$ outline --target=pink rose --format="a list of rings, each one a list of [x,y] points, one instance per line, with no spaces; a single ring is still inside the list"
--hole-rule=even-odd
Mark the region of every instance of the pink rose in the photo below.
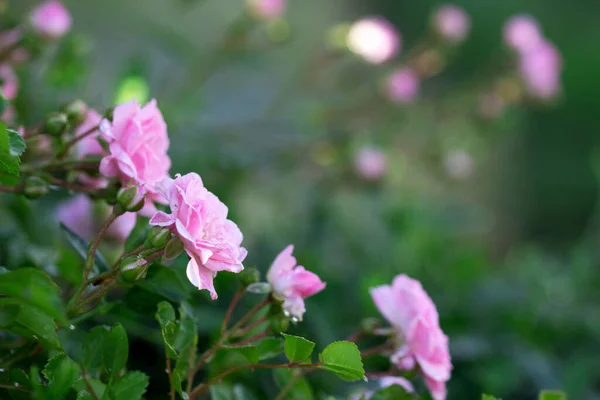
[[[144,215],[150,216],[157,209],[153,206],[152,201],[164,203],[166,199],[157,190],[156,185],[169,177],[168,172],[170,168],[171,161],[167,153],[169,142],[166,125],[162,115],[154,99],[141,108],[135,99],[117,106],[114,110],[112,123],[105,119],[101,123],[100,130],[109,143],[110,154],[103,158],[100,165],[100,172],[107,177],[117,177],[124,186],[137,185],[147,194],[147,200],[146,207],[140,212]]]
[[[293,245],[289,245],[278,255],[272,264],[267,274],[267,280],[271,285],[273,296],[277,299],[284,302],[282,306],[285,312],[301,322],[305,309],[304,299],[313,295],[323,290],[326,286],[317,275],[296,264],[296,260],[292,255],[293,249]]]
[[[438,8],[434,16],[434,21],[435,27],[439,34],[445,39],[452,42],[459,42],[465,39],[470,29],[470,22],[469,17],[463,9],[454,5],[445,5]]]
[[[14,99],[18,93],[18,78],[11,66],[3,63],[0,67],[0,78],[3,82],[0,89],[5,97],[10,100]]]
[[[393,72],[387,79],[387,94],[389,99],[398,103],[410,103],[414,101],[419,92],[420,82],[418,77],[412,69],[408,68],[402,68]]]
[[[351,27],[347,37],[347,45],[350,50],[362,57],[368,62],[374,64],[381,64],[393,58],[399,53],[401,45],[400,35],[393,25],[386,20],[380,17],[368,17],[355,22]]]
[[[281,16],[285,10],[286,6],[286,0],[248,0],[248,4],[252,13],[258,17],[262,19],[271,19],[276,18]]]
[[[77,234],[82,237],[89,240],[95,235],[101,224],[100,215],[95,215],[94,210],[94,204],[88,196],[80,194],[71,198],[60,204],[56,211],[57,219]],[[111,225],[107,232],[107,236],[121,242],[125,241],[135,226],[137,217],[135,213],[125,213],[117,218]]]
[[[171,215],[160,211],[156,212],[150,221],[150,225],[173,227],[175,232],[183,242],[186,252],[190,258],[187,268],[187,276],[191,283],[201,289],[208,290],[213,300],[217,298],[217,294],[214,288],[213,281],[218,271],[226,271],[238,273],[244,269],[242,263],[247,254],[246,248],[241,247],[243,236],[236,224],[227,218],[228,209],[216,196],[205,188],[199,175],[191,172],[183,176],[177,175],[175,180],[167,179],[159,186],[170,203]]]
[[[362,147],[356,155],[354,162],[356,170],[361,177],[367,180],[377,180],[384,176],[387,171],[388,166],[385,153],[375,148],[369,147]]]
[[[526,15],[516,15],[507,20],[504,25],[504,32],[503,30],[504,41],[507,46],[520,53],[524,53],[538,46],[543,40],[543,36],[536,20],[530,16]]]
[[[44,3],[37,7],[32,13],[30,17],[31,24],[35,31],[39,33],[42,36],[52,39],[58,39],[69,31],[72,22],[70,13],[68,11],[60,1],[51,0]]]
[[[448,339],[439,326],[439,320],[436,307],[419,282],[403,274],[395,277],[391,285],[384,285],[371,289],[371,294],[376,306],[396,331],[398,336],[399,346],[391,357],[391,361],[401,369],[413,369],[416,362],[425,376],[427,385],[432,395],[435,400],[442,400],[446,398],[446,383],[450,378],[452,366],[448,346]]]
[[[530,94],[541,99],[549,99],[557,95],[560,88],[560,77],[562,66],[562,60],[559,52],[554,45],[546,41],[543,41],[532,49],[521,55],[520,62],[520,72]]]

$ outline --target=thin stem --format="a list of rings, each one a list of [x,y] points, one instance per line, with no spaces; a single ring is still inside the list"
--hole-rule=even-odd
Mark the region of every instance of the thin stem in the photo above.
[[[270,296],[266,298],[263,301],[258,303],[244,316],[228,331],[232,333],[233,333],[237,331],[240,327],[247,323],[258,311],[271,302],[271,298]]]
[[[80,135],[79,135],[75,137],[70,141],[66,143],[61,151],[57,154],[56,158],[59,159],[63,158],[73,146],[86,137],[90,135],[99,129],[99,125],[98,125],[91,128]]]
[[[386,350],[389,350],[391,346],[389,342],[385,343],[368,349],[363,351],[361,351],[361,357],[364,358],[373,355],[379,354]]]
[[[8,186],[0,185],[0,192],[16,193],[20,193],[23,188],[23,185],[12,186]]]
[[[232,332],[231,336],[236,337],[240,337],[249,332],[253,329],[262,324],[268,321],[266,317],[262,317],[257,320],[243,328],[238,330],[237,332]]]
[[[90,169],[95,167],[99,167],[100,159],[101,158],[92,157],[83,159],[55,160],[47,163],[40,164],[26,165],[21,166],[21,172],[26,173],[39,170],[53,170],[69,168],[74,169]]]
[[[48,178],[50,184],[56,185],[62,187],[72,190],[80,192],[90,193],[94,193],[97,189],[90,187],[78,184],[78,183],[69,182],[52,177]]]
[[[175,400],[175,394],[174,387],[172,383],[172,373],[171,360],[166,351],[165,350],[166,364],[166,369],[168,376],[169,380],[170,392],[170,398],[171,400]]]
[[[238,347],[250,344],[268,335],[264,331],[252,336],[251,337],[235,343],[230,346],[232,347]]]
[[[296,363],[289,363],[285,364],[249,364],[239,365],[231,368],[218,375],[214,379],[209,380],[205,383],[200,384],[194,388],[190,395],[190,399],[194,399],[197,395],[204,392],[212,385],[219,382],[224,378],[242,369],[266,369],[289,368],[316,368],[323,364],[321,363],[304,364]]]
[[[226,332],[229,321],[234,310],[236,306],[243,294],[245,290],[244,288],[239,288],[235,293],[233,298],[232,299],[228,308],[221,327],[221,336],[224,336],[225,332]]]
[[[84,369],[82,375],[82,376],[87,387],[90,393],[95,400],[99,400],[99,399],[87,377],[87,373]]]
[[[5,389],[19,391],[26,392],[30,392],[28,389],[11,385],[8,385],[0,384],[0,388]]]
[[[280,391],[275,400],[284,400],[286,395],[291,391],[298,380],[300,378],[303,376],[302,370],[300,374],[293,374],[292,376],[286,384]]]

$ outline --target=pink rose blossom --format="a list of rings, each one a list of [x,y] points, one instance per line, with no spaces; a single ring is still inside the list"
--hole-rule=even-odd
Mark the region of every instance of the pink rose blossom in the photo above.
[[[390,99],[391,100],[398,103],[410,103],[414,101],[419,92],[420,82],[418,77],[412,69],[408,68],[402,68],[393,72],[387,79],[387,94]]]
[[[362,147],[356,155],[354,162],[356,170],[361,177],[367,180],[377,180],[383,177],[387,171],[388,167],[386,157],[384,153],[376,148],[368,147]]]
[[[100,165],[100,172],[107,177],[118,177],[124,186],[137,185],[147,194],[146,207],[139,213],[150,216],[156,210],[151,201],[155,201],[163,203],[167,200],[158,192],[156,185],[168,177],[171,161],[167,153],[169,142],[166,125],[162,115],[154,99],[141,108],[136,99],[119,105],[114,110],[112,123],[105,119],[100,123],[100,129],[104,137],[109,143],[110,154],[103,158]]]
[[[159,187],[170,203],[171,215],[160,211],[156,212],[150,221],[150,225],[173,227],[175,232],[183,242],[186,252],[190,258],[187,268],[187,276],[191,283],[201,289],[209,290],[212,300],[218,298],[212,281],[219,271],[226,271],[238,273],[244,269],[242,263],[247,254],[246,248],[241,247],[243,236],[236,224],[227,218],[228,209],[216,196],[205,188],[199,175],[191,172],[183,176],[177,175],[175,180],[167,179]]]
[[[271,285],[273,296],[277,299],[284,302],[282,306],[285,312],[301,322],[305,309],[304,299],[313,295],[321,291],[325,288],[326,284],[322,282],[318,276],[301,266],[297,266],[296,259],[292,255],[293,249],[293,245],[289,245],[278,255],[272,264],[267,274],[267,280]]]
[[[559,52],[554,45],[544,40],[534,48],[521,55],[520,64],[520,72],[530,94],[541,99],[549,99],[557,95],[560,88],[560,75],[562,67],[562,60]]]
[[[14,99],[18,93],[18,78],[13,69],[8,65],[4,64],[0,66],[0,80],[2,80],[2,84],[0,89],[5,97],[10,100]]]
[[[391,59],[397,55],[400,50],[401,44],[400,36],[394,26],[386,20],[380,17],[369,17],[355,22],[351,27],[347,37],[347,46],[353,52],[364,58],[367,62],[375,64],[381,64]]]
[[[503,35],[504,37],[504,41],[507,46],[520,53],[524,53],[538,46],[543,40],[543,36],[536,20],[528,15],[517,15],[512,17],[505,22]]]
[[[265,20],[270,19],[276,18],[281,16],[285,10],[286,6],[286,0],[248,0],[249,7],[251,12],[258,17]]]
[[[52,39],[58,39],[69,31],[72,22],[70,13],[68,11],[60,1],[49,0],[42,4],[35,9],[30,16],[30,20],[33,27],[40,35]]]
[[[454,5],[444,5],[437,9],[434,18],[435,27],[439,34],[445,39],[451,42],[459,42],[464,40],[470,31],[470,21],[469,17],[463,9]]]
[[[391,357],[391,361],[401,369],[413,369],[417,363],[426,378],[426,382],[432,396],[436,400],[444,400],[446,396],[446,383],[450,378],[452,366],[448,346],[448,339],[439,326],[439,319],[436,307],[419,282],[403,274],[395,277],[391,285],[384,285],[371,289],[371,294],[378,309],[390,323],[396,332],[399,347]]]
[[[89,240],[99,229],[102,222],[94,212],[94,205],[90,198],[83,194],[79,194],[60,204],[56,211],[57,219],[77,234],[82,237]],[[137,217],[135,213],[125,213],[117,218],[111,225],[107,232],[107,236],[115,239],[121,242],[125,241],[135,226]]]

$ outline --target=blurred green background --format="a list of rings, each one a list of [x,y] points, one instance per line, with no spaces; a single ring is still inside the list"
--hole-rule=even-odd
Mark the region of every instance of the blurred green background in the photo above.
[[[402,272],[420,280],[439,308],[442,327],[450,338],[454,369],[449,386],[449,399],[477,399],[483,391],[507,399],[534,399],[539,389],[563,388],[572,399],[600,399],[600,281],[599,266],[600,208],[598,202],[600,86],[600,54],[598,50],[600,2],[593,0],[485,0],[455,1],[471,15],[472,31],[466,42],[455,51],[442,74],[423,82],[419,100],[411,106],[398,108],[373,103],[357,116],[344,102],[354,100],[363,82],[372,86],[387,68],[370,66],[348,56],[327,57],[326,37],[331,26],[367,15],[381,15],[393,22],[403,36],[403,55],[416,45],[428,29],[430,14],[440,3],[427,0],[350,1],[290,0],[284,24],[257,24],[246,41],[223,52],[218,45],[244,12],[243,0],[64,0],[74,17],[74,35],[48,56],[59,60],[49,71],[42,61],[21,73],[23,119],[33,123],[61,102],[76,97],[103,111],[121,96],[136,93],[156,98],[168,121],[174,173],[199,172],[207,186],[229,206],[232,219],[240,226],[249,255],[245,264],[265,272],[277,252],[293,242],[299,262],[317,273],[329,284],[326,291],[308,300],[305,322],[293,329],[324,343],[350,335],[364,317],[377,316],[367,288],[389,282]],[[502,44],[502,25],[509,16],[524,12],[533,15],[564,56],[563,94],[553,105],[528,103],[512,107],[498,120],[483,121],[475,115],[477,91],[510,56]],[[128,317],[132,339],[132,365],[152,376],[148,398],[162,398],[166,383],[159,340],[144,336],[155,306],[142,306],[143,289],[134,288],[125,295],[123,308],[103,317],[106,323]],[[197,294],[196,317],[205,341],[213,334],[233,292],[232,277],[220,273],[217,283],[220,299],[212,304],[204,293]],[[352,156],[361,145],[377,145],[386,151],[390,170],[380,182],[363,182],[352,169]],[[46,232],[58,228],[50,211],[45,225],[21,238],[11,237],[10,224],[3,227],[5,259],[14,256],[6,249],[27,246],[30,260],[54,240]],[[466,149],[474,160],[473,174],[467,179],[455,180],[444,169],[444,157],[454,149]],[[61,197],[57,196],[40,204],[7,204],[7,209],[50,210]],[[314,386],[344,392],[339,382],[314,374]],[[271,393],[269,377],[257,379],[245,377],[250,386]],[[33,1],[8,2],[16,14],[31,7]],[[287,39],[273,44],[268,34]]]

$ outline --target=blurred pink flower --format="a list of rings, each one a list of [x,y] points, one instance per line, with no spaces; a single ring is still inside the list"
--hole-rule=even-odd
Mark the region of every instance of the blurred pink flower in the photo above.
[[[0,67],[0,80],[3,82],[0,89],[5,97],[10,100],[14,99],[18,93],[18,78],[14,71],[12,67],[6,64],[2,64]]]
[[[401,44],[401,40],[399,34],[393,25],[383,18],[379,17],[368,17],[355,22],[350,28],[347,38],[347,45],[350,50],[362,57],[369,63],[378,64],[386,62],[396,56],[400,50]]]
[[[112,123],[105,119],[100,124],[101,133],[109,143],[110,154],[103,158],[100,165],[100,172],[107,177],[118,177],[124,186],[137,185],[147,194],[146,206],[140,213],[150,216],[156,209],[151,201],[165,203],[166,199],[158,192],[156,185],[169,177],[168,172],[171,165],[171,161],[167,153],[169,142],[166,125],[162,115],[154,99],[141,108],[136,99],[119,105],[114,110]]]
[[[420,85],[419,78],[413,70],[409,68],[400,68],[393,72],[387,79],[387,93],[390,100],[399,103],[412,103],[418,94]]]
[[[42,36],[52,39],[58,39],[69,31],[72,22],[70,13],[68,11],[60,1],[51,0],[43,3],[34,10],[30,16],[30,20],[34,30]]]
[[[461,8],[457,6],[448,4],[450,5],[443,5],[436,10],[434,17],[434,24],[437,31],[443,38],[451,42],[459,42],[464,40],[470,31],[470,19],[467,13]]]
[[[560,77],[562,66],[562,60],[559,52],[554,45],[546,41],[543,41],[532,49],[521,55],[520,62],[520,72],[530,94],[541,99],[549,99],[555,96],[558,92],[560,88]]]
[[[252,13],[258,17],[262,19],[271,19],[276,18],[282,15],[285,10],[286,6],[286,0],[248,0],[248,4]]]
[[[97,140],[100,133],[98,129],[93,133],[87,135],[76,144],[76,150],[78,158],[84,158],[90,155],[105,155],[105,152]],[[91,129],[98,127],[102,119],[102,116],[92,109],[87,109],[84,121],[79,125],[75,131],[75,136],[80,136],[87,133]],[[98,188],[105,187],[106,185],[106,179],[97,177],[95,178],[91,177],[86,174],[81,174],[80,178],[83,182]]]
[[[448,346],[448,339],[439,326],[439,319],[436,307],[419,282],[402,274],[394,278],[392,285],[384,285],[371,289],[371,294],[376,306],[396,331],[398,336],[399,346],[391,356],[391,361],[401,369],[413,369],[418,364],[426,379],[426,383],[432,396],[436,400],[444,400],[446,396],[446,383],[450,378],[452,368]]]
[[[292,255],[293,249],[293,245],[289,245],[278,255],[272,264],[267,274],[267,280],[271,285],[274,298],[284,302],[282,306],[285,312],[301,322],[305,309],[304,299],[313,295],[323,290],[326,286],[317,275],[307,270],[301,266],[297,266],[296,259]]]
[[[356,155],[354,162],[356,170],[361,177],[368,180],[379,180],[387,171],[388,167],[385,153],[377,149],[370,147],[362,147]]]
[[[183,176],[177,175],[175,180],[169,179],[165,180],[159,187],[169,202],[172,214],[167,214],[160,211],[156,212],[150,221],[150,225],[172,227],[183,243],[186,251],[190,258],[187,268],[187,276],[191,283],[201,289],[209,290],[212,300],[218,298],[212,281],[219,271],[226,271],[238,273],[244,269],[242,263],[247,254],[246,248],[241,247],[243,236],[236,224],[227,218],[228,209],[216,196],[205,188],[199,175],[191,172]]]
[[[503,32],[505,44],[509,47],[520,53],[524,53],[539,45],[543,40],[543,36],[536,20],[530,16],[526,15],[516,15],[507,20],[504,25],[504,32]]]
[[[91,199],[87,196],[83,194],[79,194],[65,201],[59,205],[56,211],[57,219],[81,237],[90,240],[99,228],[102,222],[97,217],[94,213],[94,205]],[[135,213],[125,213],[117,218],[111,225],[107,232],[107,236],[117,240],[121,242],[125,241],[135,226],[137,217]]]

